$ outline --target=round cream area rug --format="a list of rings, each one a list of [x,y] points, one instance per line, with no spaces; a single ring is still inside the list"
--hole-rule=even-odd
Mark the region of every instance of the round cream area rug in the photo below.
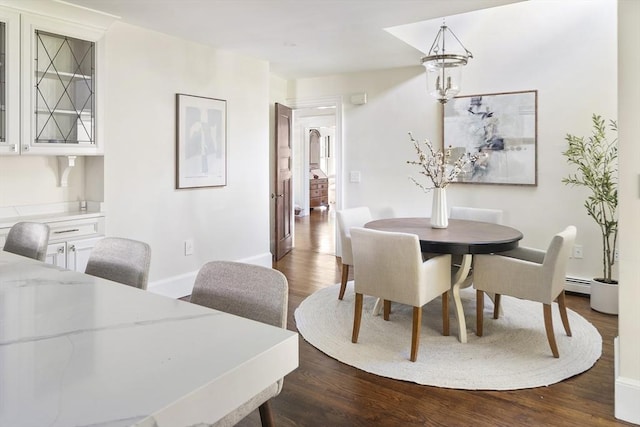
[[[351,343],[354,306],[353,282],[349,282],[344,300],[338,301],[339,284],[322,289],[305,299],[295,312],[297,328],[306,341],[328,355],[344,363],[376,375],[439,387],[475,390],[509,390],[547,386],[585,371],[592,367],[602,354],[602,339],[595,327],[574,311],[567,310],[573,337],[565,335],[556,304],[552,307],[554,327],[560,358],[553,358],[545,335],[542,304],[504,296],[501,303],[504,314],[497,320],[492,319],[493,305],[488,298],[485,303],[484,336],[475,336],[475,290],[469,288],[461,291],[468,333],[468,341],[465,345],[458,341],[458,328],[452,303],[450,312],[451,336],[442,336],[441,302],[440,297],[423,307],[423,318],[418,361],[409,362],[412,315],[412,307],[393,303],[389,322],[372,313],[376,298],[365,296],[362,321],[358,343]]]

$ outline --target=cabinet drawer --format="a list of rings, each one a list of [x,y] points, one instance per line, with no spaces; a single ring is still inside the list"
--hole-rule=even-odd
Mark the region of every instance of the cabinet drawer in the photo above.
[[[90,236],[104,233],[104,217],[97,217],[99,218],[94,218],[79,220],[54,222],[49,223],[50,229],[50,242],[66,241],[67,240],[79,237]]]
[[[320,190],[310,190],[310,197],[312,198],[321,197],[322,195],[322,191]]]

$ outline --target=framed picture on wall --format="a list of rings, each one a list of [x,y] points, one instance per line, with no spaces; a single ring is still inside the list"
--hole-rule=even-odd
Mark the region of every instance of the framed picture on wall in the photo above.
[[[472,166],[457,176],[456,182],[470,183],[524,185],[537,186],[537,90],[455,97],[444,105],[443,126],[444,148],[451,148],[453,162],[465,153],[479,156]]]
[[[176,94],[176,189],[225,186],[227,174],[226,147],[226,100],[181,94]]]

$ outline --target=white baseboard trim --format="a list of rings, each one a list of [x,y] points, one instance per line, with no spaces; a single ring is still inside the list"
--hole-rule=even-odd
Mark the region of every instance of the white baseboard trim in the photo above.
[[[615,388],[615,417],[621,420],[640,425],[640,407],[637,405],[640,400],[640,381],[619,376],[619,337],[614,338],[614,366]]]
[[[640,407],[637,402],[640,402],[640,381],[628,378],[618,377],[615,382],[615,417],[618,419],[635,424],[640,425]]]
[[[181,298],[192,294],[193,286],[198,272],[197,270],[148,283],[147,289],[151,292],[173,298]],[[264,253],[252,257],[236,260],[239,262],[258,265],[270,268],[272,267],[272,253]]]
[[[272,268],[273,264],[273,258],[272,253],[268,252],[254,256],[238,260],[238,262],[242,262],[251,264],[260,265],[265,267]]]
[[[568,291],[581,294],[590,295],[591,293],[590,281],[585,279],[570,277],[565,278],[565,291]]]
[[[193,287],[198,271],[194,271],[156,281],[149,283],[147,289],[151,292],[173,298],[181,298],[190,295],[192,292]]]

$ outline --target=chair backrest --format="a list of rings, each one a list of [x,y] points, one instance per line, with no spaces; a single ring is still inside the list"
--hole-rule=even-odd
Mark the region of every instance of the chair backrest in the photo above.
[[[353,247],[355,275],[354,286],[356,292],[410,305],[421,306],[450,287],[450,255],[438,256],[423,263],[418,236],[413,234],[381,231],[361,228],[351,228],[351,235]],[[429,289],[426,284],[433,281],[437,285]],[[443,288],[437,293],[432,290]]]
[[[359,207],[355,208],[346,209],[336,212],[341,248],[342,264],[353,265],[353,254],[350,233],[350,229],[354,227],[363,227],[368,222],[372,220],[371,213],[368,207]]]
[[[86,274],[106,279],[127,285],[142,289],[147,288],[151,254],[151,250],[149,245],[143,242],[124,238],[111,237],[107,237],[99,240],[91,252],[85,271]]]
[[[576,226],[568,226],[566,229],[554,236],[546,252],[543,263],[544,277],[545,283],[550,283],[550,296],[553,300],[565,287],[566,267],[570,254],[575,242],[577,231]]]
[[[7,236],[3,250],[13,253],[41,261],[45,261],[50,230],[49,225],[33,222],[20,222],[12,226]]]
[[[269,268],[256,265],[235,262],[221,261],[213,261],[204,265],[200,270],[196,278],[190,302],[282,328],[286,328],[287,321],[288,285],[286,277],[279,271]]]
[[[486,222],[498,224],[502,224],[503,216],[503,210],[462,207],[451,207],[449,219],[455,219],[470,220]]]

